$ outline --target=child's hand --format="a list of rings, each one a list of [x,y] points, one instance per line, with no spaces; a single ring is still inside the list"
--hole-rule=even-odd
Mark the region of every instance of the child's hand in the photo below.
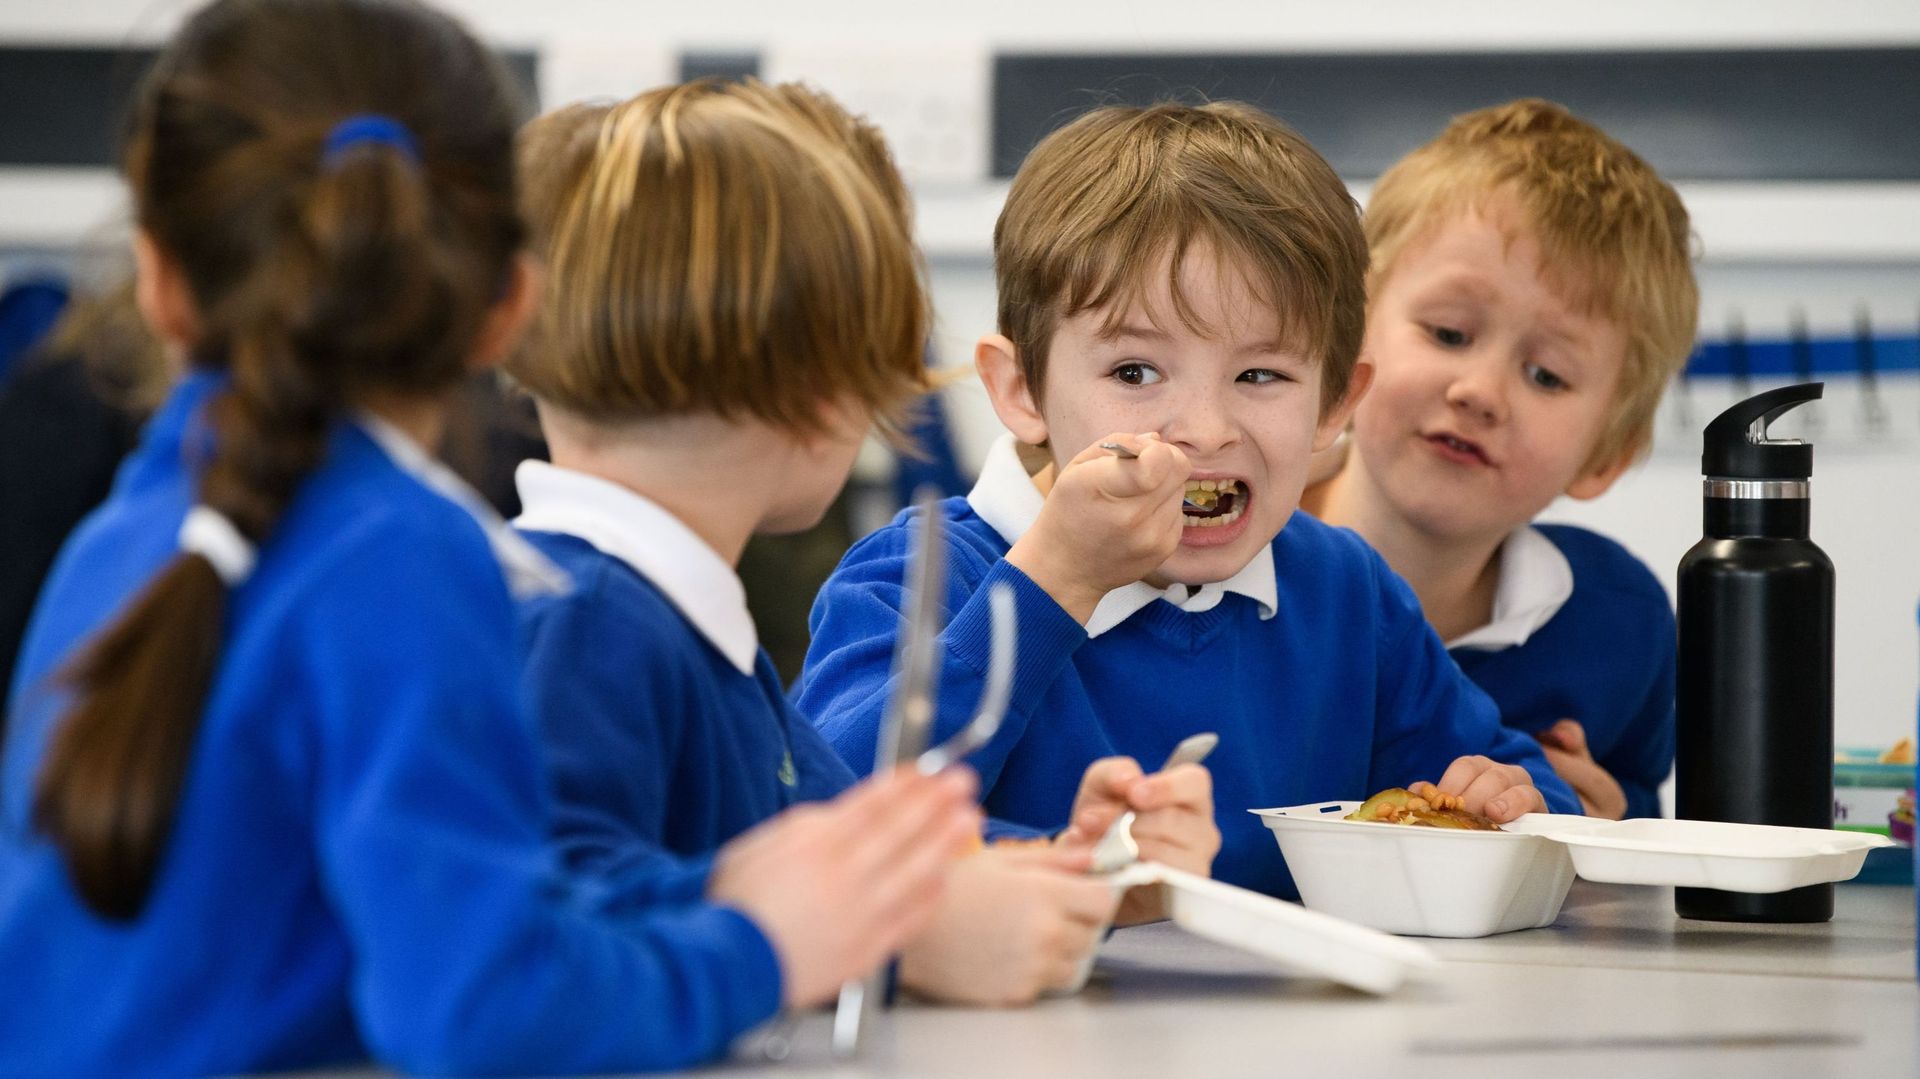
[[[1459,795],[1468,811],[1483,815],[1498,823],[1504,823],[1530,812],[1546,812],[1547,808],[1544,798],[1534,785],[1531,777],[1522,766],[1501,764],[1483,756],[1475,755],[1458,758],[1449,766],[1436,786],[1445,793]]]
[[[780,962],[786,1006],[803,1007],[830,1000],[843,982],[866,975],[932,919],[953,861],[977,839],[981,816],[973,801],[977,783],[963,767],[928,778],[906,768],[862,784],[831,802],[790,808],[723,847],[716,861],[707,894],[714,902],[735,907],[751,918],[771,942]]]
[[[902,956],[901,975],[904,984],[925,995],[953,1003],[1005,1006],[1029,1003],[1048,990],[1071,987],[1113,915],[1116,898],[1106,881],[1087,875],[1087,852],[1043,848],[1037,849],[988,849],[957,862],[933,922],[910,943]]]
[[[1034,524],[1009,551],[1006,559],[1051,595],[1073,617],[1084,625],[1105,593],[1146,577],[1175,553],[1185,524],[1181,504],[1191,467],[1184,453],[1153,435],[1115,434],[1101,440],[1124,444],[1138,452],[1138,458],[1124,460],[1096,444],[1085,448],[1061,469]]]
[[[1609,772],[1595,761],[1587,744],[1583,726],[1573,719],[1563,719],[1537,735],[1548,761],[1580,798],[1584,812],[1590,816],[1616,820],[1623,818],[1627,808],[1626,796],[1622,787]]]
[[[1137,762],[1124,756],[1099,759],[1087,768],[1075,800],[1069,827],[1058,837],[1061,847],[1090,850],[1124,811],[1137,813],[1131,829],[1142,858],[1200,875],[1208,876],[1222,840],[1215,821],[1210,772],[1200,764],[1182,764],[1150,776],[1143,775]],[[1114,919],[1117,925],[1131,925],[1167,917],[1163,905],[1164,891],[1156,886],[1130,889]]]

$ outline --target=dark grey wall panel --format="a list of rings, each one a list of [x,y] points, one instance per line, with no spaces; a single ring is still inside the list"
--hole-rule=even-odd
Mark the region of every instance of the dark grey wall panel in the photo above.
[[[1096,104],[1232,98],[1257,103],[1299,129],[1348,177],[1373,177],[1408,150],[1433,136],[1456,114],[1522,96],[1541,96],[1561,102],[1626,142],[1673,180],[1920,180],[1920,48],[1487,54],[1111,55],[1009,54],[994,63],[994,174],[1009,177],[1034,144],[1063,123]]]
[[[64,48],[0,48],[0,165],[97,166],[115,161],[124,105],[133,86],[155,57],[151,50]]]
[[[156,51],[94,48],[0,47],[0,166],[94,166],[115,164],[125,105],[135,85],[157,55]],[[537,59],[531,51],[511,51],[504,54],[531,106],[535,97]]]
[[[681,54],[679,61],[679,78],[683,81],[709,77],[731,80],[739,80],[760,75],[761,59],[757,52],[725,52],[693,51]]]

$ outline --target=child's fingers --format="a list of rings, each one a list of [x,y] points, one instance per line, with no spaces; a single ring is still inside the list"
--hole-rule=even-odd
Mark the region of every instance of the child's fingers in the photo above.
[[[1212,812],[1212,784],[1210,772],[1201,764],[1186,763],[1142,779],[1128,790],[1128,804],[1136,811],[1144,813],[1176,806]]]
[[[1506,823],[1528,813],[1546,811],[1547,807],[1543,795],[1529,783],[1511,787],[1488,801],[1480,812],[1497,823]]]
[[[976,837],[979,817],[970,802],[971,784],[963,779],[950,781],[946,773],[931,777],[918,776],[903,768],[887,778],[880,792],[892,789],[897,796],[880,806],[885,811],[875,814],[867,804],[859,807],[862,811],[841,822],[845,856],[855,871],[876,872],[876,867],[899,863],[906,852],[934,848],[945,857],[952,857]]]
[[[1071,875],[1086,873],[1091,860],[1090,851],[1084,848],[1075,849],[1063,846],[1023,846],[1007,848],[989,848],[988,855],[1004,860],[1006,864],[1024,870]]]
[[[1573,754],[1545,747],[1547,758],[1557,774],[1572,788],[1581,801],[1585,815],[1619,820],[1627,810],[1625,792],[1614,777],[1587,754]]]
[[[1143,775],[1142,767],[1131,757],[1115,756],[1096,760],[1084,771],[1076,804],[1076,820],[1079,810],[1106,803],[1124,807],[1127,803],[1130,791]]]
[[[1157,440],[1146,443],[1132,473],[1144,492],[1167,493],[1182,489],[1192,470],[1189,460],[1178,447]]]
[[[963,823],[935,819],[926,830],[914,830],[906,844],[894,846],[886,860],[874,865],[854,867],[871,885],[863,890],[866,906],[886,917],[912,917],[921,905],[936,900],[946,875],[955,860],[955,854],[971,832]]]
[[[1117,802],[1101,801],[1079,811],[1070,826],[1057,837],[1056,846],[1066,848],[1089,848],[1100,839],[1124,810],[1124,806]]]
[[[1587,740],[1583,725],[1571,719],[1561,719],[1552,728],[1561,747],[1569,752],[1585,754],[1589,752]]]
[[[1089,927],[1103,927],[1110,920],[1120,897],[1107,881],[1101,878],[1082,875],[1064,875],[1053,878],[1052,889],[1057,908],[1071,921]]]
[[[1486,814],[1486,805],[1517,785],[1530,782],[1524,770],[1513,767],[1496,765],[1480,773],[1459,795],[1468,811]]]
[[[1577,753],[1586,750],[1586,740],[1583,727],[1576,721],[1569,719],[1562,719],[1539,733],[1536,737],[1543,745]]]
[[[890,955],[897,953],[909,941],[916,937],[935,919],[945,882],[945,873],[939,873],[907,888],[891,906],[873,908],[882,912],[875,918],[875,930],[867,942],[868,947],[860,959],[863,974],[872,972]]]
[[[1435,785],[1445,793],[1456,794],[1463,794],[1473,782],[1495,764],[1489,757],[1477,756],[1462,756],[1452,762]]]
[[[1071,934],[1063,937],[1060,948],[1047,961],[1041,972],[1041,983],[1045,989],[1066,989],[1074,987],[1078,982],[1082,965],[1088,955],[1098,947],[1100,934],[1105,930],[1102,925],[1091,927],[1075,927]]]

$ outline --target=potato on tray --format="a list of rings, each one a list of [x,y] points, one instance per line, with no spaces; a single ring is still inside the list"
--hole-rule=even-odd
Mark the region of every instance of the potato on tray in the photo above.
[[[1482,831],[1500,831],[1499,826],[1485,816],[1465,810],[1461,797],[1442,792],[1430,782],[1415,783],[1411,790],[1395,787],[1374,794],[1344,820]]]

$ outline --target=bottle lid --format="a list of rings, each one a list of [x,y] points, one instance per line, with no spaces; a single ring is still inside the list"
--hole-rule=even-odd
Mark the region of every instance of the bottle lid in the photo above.
[[[1702,463],[1703,475],[1714,478],[1765,480],[1810,479],[1812,467],[1812,445],[1799,439],[1769,440],[1766,427],[1784,413],[1800,404],[1823,397],[1824,382],[1809,382],[1781,387],[1754,395],[1728,408],[1705,427]]]

